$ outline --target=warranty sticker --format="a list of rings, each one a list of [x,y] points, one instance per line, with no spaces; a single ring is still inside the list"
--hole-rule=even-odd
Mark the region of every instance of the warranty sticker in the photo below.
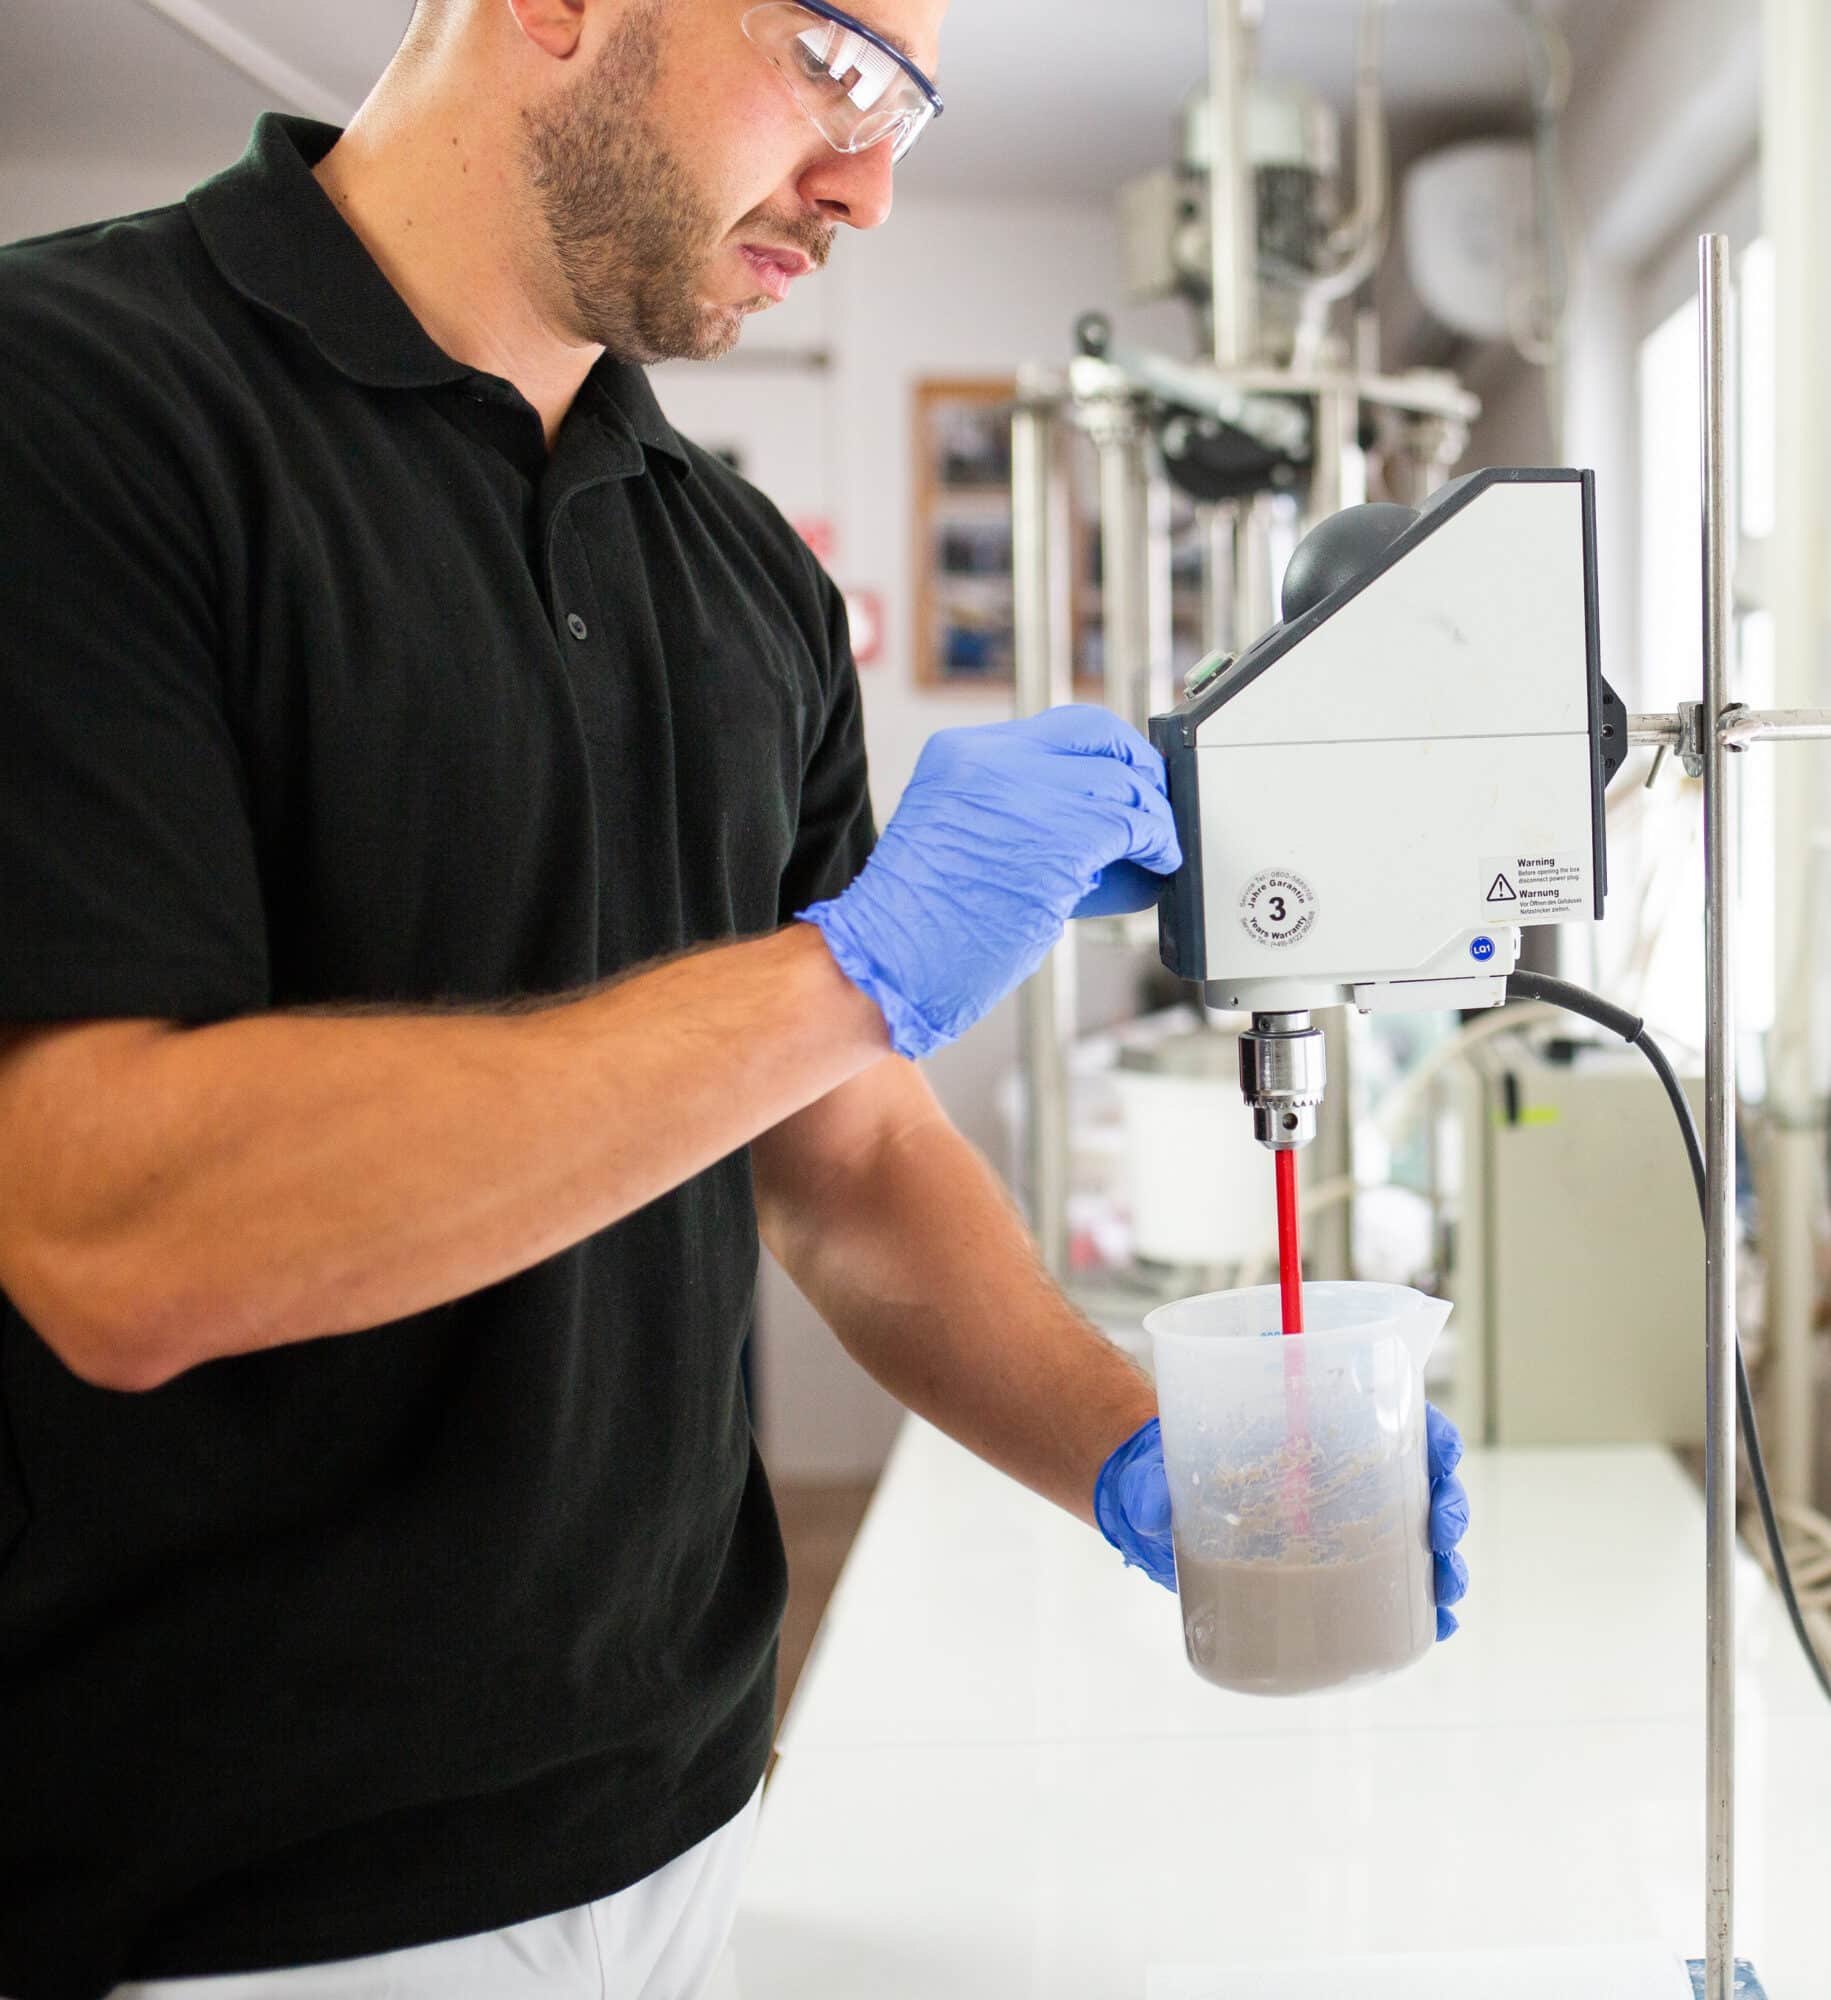
[[[1264,870],[1249,881],[1239,899],[1240,920],[1247,934],[1260,944],[1279,948],[1298,942],[1312,929],[1316,914],[1316,899],[1307,881],[1290,870]]]

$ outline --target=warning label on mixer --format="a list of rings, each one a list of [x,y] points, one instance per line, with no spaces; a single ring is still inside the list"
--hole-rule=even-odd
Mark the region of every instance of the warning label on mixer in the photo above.
[[[1481,862],[1481,903],[1490,921],[1521,923],[1540,922],[1593,913],[1588,885],[1589,857],[1567,854],[1489,856]]]
[[[1316,899],[1306,880],[1289,870],[1266,870],[1255,876],[1245,885],[1238,904],[1242,926],[1257,943],[1274,947],[1289,946],[1304,937],[1312,927],[1316,916]]]

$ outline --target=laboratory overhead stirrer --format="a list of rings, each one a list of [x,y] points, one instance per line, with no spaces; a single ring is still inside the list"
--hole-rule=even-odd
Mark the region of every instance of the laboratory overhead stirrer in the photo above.
[[[1760,1992],[1733,1952],[1735,1430],[1737,1349],[1734,1312],[1733,754],[1759,740],[1831,737],[1831,710],[1751,711],[1728,699],[1729,597],[1725,390],[1726,239],[1701,239],[1703,698],[1668,716],[1629,716],[1599,670],[1593,475],[1571,469],[1488,469],[1449,483],[1417,511],[1389,505],[1353,507],[1312,529],[1285,576],[1281,621],[1237,655],[1214,655],[1188,675],[1181,703],[1153,719],[1185,859],[1159,905],[1164,963],[1201,987],[1208,1006],[1251,1012],[1241,1044],[1241,1085],[1260,1141],[1287,1156],[1313,1139],[1325,1084],[1323,1042],[1310,1013],[1336,1003],[1371,1011],[1480,1008],[1555,983],[1516,973],[1522,927],[1601,918],[1607,889],[1604,793],[1633,742],[1673,747],[1704,784],[1708,1012],[1705,1145],[1707,1434],[1706,1955],[1692,1970],[1703,2000]]]

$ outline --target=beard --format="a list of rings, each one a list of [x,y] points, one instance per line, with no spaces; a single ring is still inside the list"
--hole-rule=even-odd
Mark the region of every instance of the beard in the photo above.
[[[678,155],[670,149],[648,110],[661,64],[667,0],[646,0],[626,18],[586,72],[554,100],[523,113],[525,160],[574,334],[620,359],[645,365],[667,359],[716,359],[737,343],[745,314],[772,303],[764,292],[733,303],[709,303],[700,297],[701,272],[731,234]],[[768,240],[792,242],[818,268],[831,253],[832,228],[810,216],[771,219],[759,208],[738,223],[765,222]]]

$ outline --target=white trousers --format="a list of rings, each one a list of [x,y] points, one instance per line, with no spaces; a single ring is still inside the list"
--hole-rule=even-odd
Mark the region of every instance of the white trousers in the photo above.
[[[108,2000],[695,2000],[704,1990],[728,1938],[761,1800],[761,1787],[741,1813],[709,1837],[635,1885],[592,1903],[503,1929],[407,1950],[298,1968],[117,1986]]]

